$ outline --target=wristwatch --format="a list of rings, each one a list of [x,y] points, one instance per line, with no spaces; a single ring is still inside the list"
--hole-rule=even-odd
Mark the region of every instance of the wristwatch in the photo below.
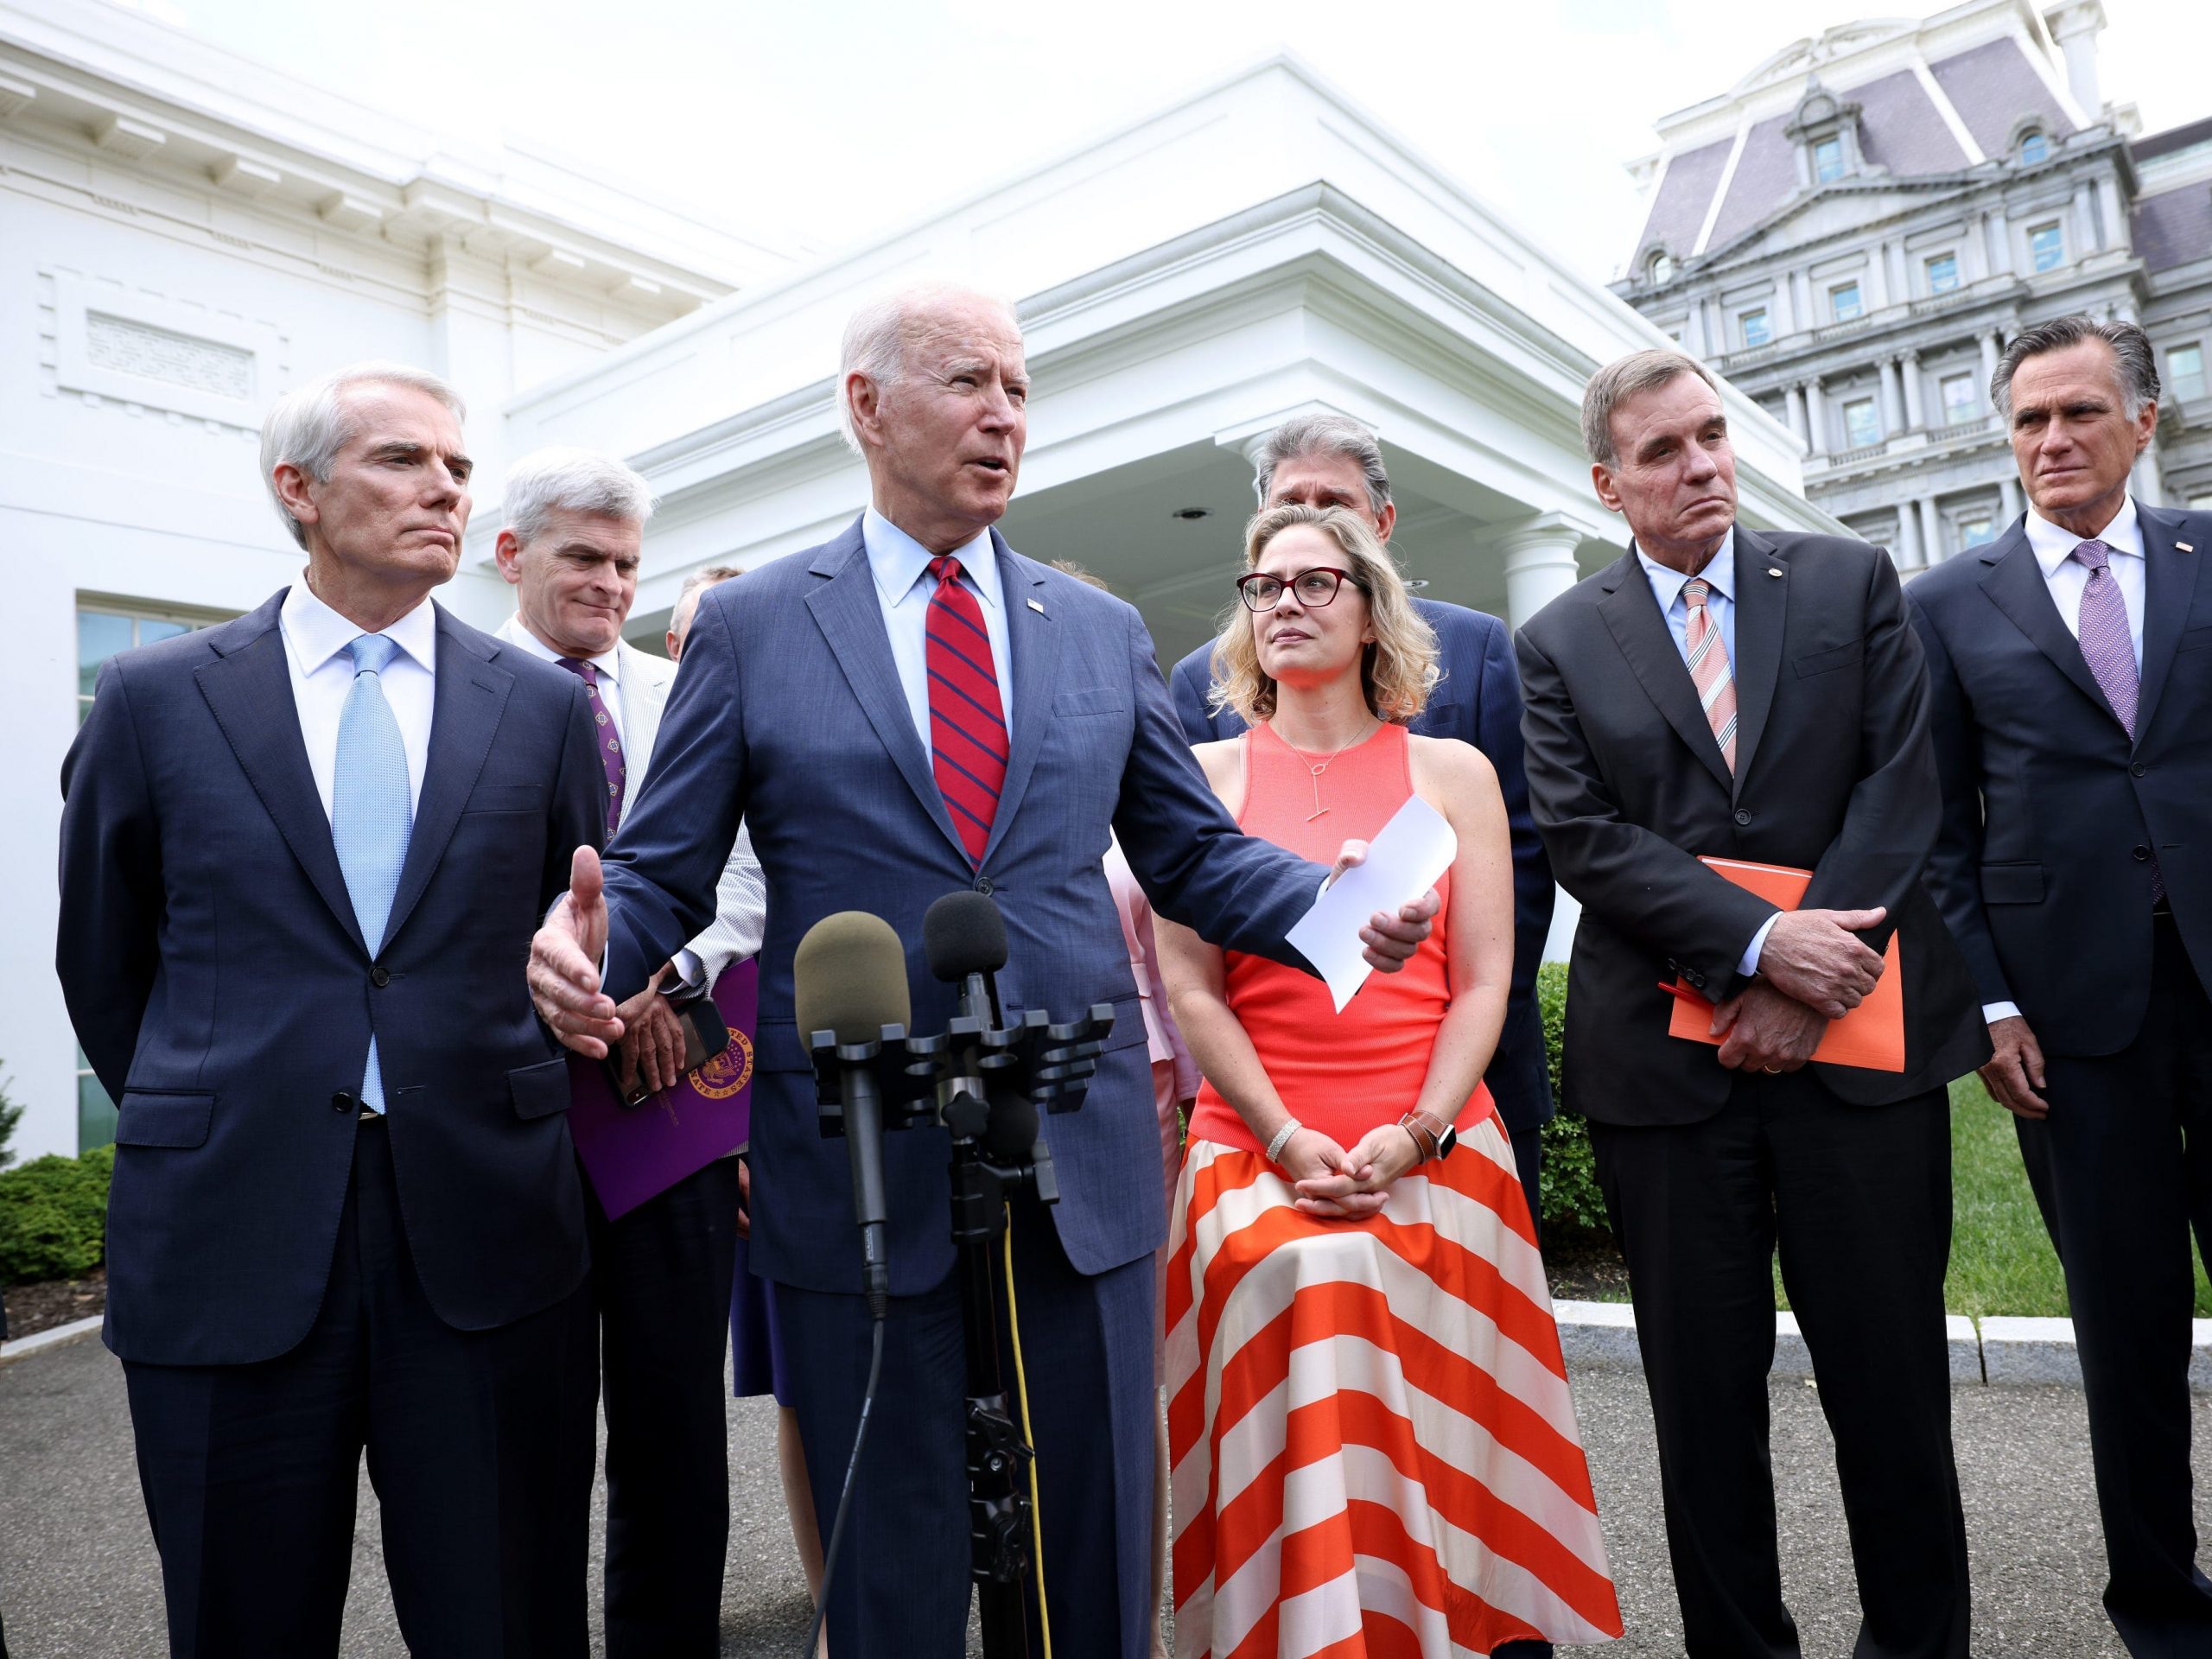
[[[1424,1161],[1440,1160],[1449,1154],[1458,1143],[1455,1126],[1433,1114],[1420,1109],[1404,1114],[1399,1123],[1412,1137]]]

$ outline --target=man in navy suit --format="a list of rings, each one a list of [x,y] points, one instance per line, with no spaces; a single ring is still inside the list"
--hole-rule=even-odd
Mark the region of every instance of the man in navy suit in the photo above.
[[[2063,1268],[2084,1374],[2095,1479],[2111,1572],[2104,1603],[2130,1653],[2139,1656],[2212,1654],[2212,1584],[2197,1565],[2190,1467],[2191,1235],[2212,1255],[2212,514],[2159,509],[2131,496],[2130,473],[2157,431],[2158,380],[2152,345],[2136,325],[2070,316],[2023,330],[1999,359],[1992,402],[2005,415],[2030,509],[2000,539],[1930,570],[1906,590],[1932,681],[1931,721],[1943,789],[1943,830],[1927,878],[1974,971],[1995,1055],[1980,1071],[1992,1096],[2012,1112],[2030,1180]]]
[[[1234,947],[1297,962],[1282,936],[1312,905],[1325,871],[1236,831],[1187,751],[1138,613],[1106,594],[1013,552],[993,529],[1013,491],[1026,437],[1027,378],[1019,326],[1003,303],[961,290],[927,287],[865,308],[847,328],[839,383],[841,417],[870,471],[873,505],[839,537],[702,595],[660,734],[655,769],[600,875],[590,853],[532,949],[531,989],[563,1039],[588,1053],[620,1033],[613,998],[626,997],[712,914],[715,881],[742,814],[768,882],[750,1155],[756,1160],[754,1270],[774,1281],[818,1516],[834,1516],[860,1410],[871,1344],[845,1150],[819,1134],[809,1055],[793,1019],[793,956],[802,935],[827,914],[858,908],[883,916],[907,944],[914,1029],[942,1030],[956,1006],[922,957],[923,912],[950,890],[994,894],[1004,914],[1010,955],[998,982],[1005,1005],[1069,1015],[1103,1001],[1118,1015],[1084,1109],[1046,1125],[1061,1196],[1054,1210],[1016,1203],[1011,1245],[1041,1496],[1039,1531],[1054,1651],[1140,1659],[1149,1651],[1154,1253],[1166,1236],[1144,1026],[1103,861],[1113,830],[1160,911]],[[963,1459],[962,1322],[952,1268],[947,1140],[930,1128],[887,1137],[891,1294],[881,1389],[830,1589],[829,1649],[841,1659],[936,1659],[963,1652],[970,1554]],[[1435,895],[1363,930],[1370,962],[1395,969],[1426,934]]]
[[[601,838],[605,789],[580,682],[450,618],[428,595],[454,575],[470,503],[459,397],[422,371],[362,364],[280,399],[264,428],[263,474],[308,563],[302,579],[242,619],[112,658],[63,770],[59,971],[79,1041],[119,1109],[109,1217],[106,1342],[124,1363],[144,1497],[162,1564],[173,1653],[283,1659],[336,1653],[353,1548],[357,1471],[365,1448],[398,1623],[411,1653],[468,1659],[582,1655],[596,1370],[582,1200],[567,1123],[568,1070],[513,978],[534,927],[564,885],[572,848]]]
[[[1443,677],[1411,730],[1427,736],[1461,739],[1491,761],[1507,810],[1514,861],[1516,916],[1514,966],[1506,1020],[1485,1080],[1508,1128],[1532,1219],[1540,1222],[1541,1128],[1554,1114],[1541,1014],[1534,987],[1553,914],[1555,890],[1548,859],[1530,815],[1521,731],[1522,693],[1509,632],[1498,618],[1463,607],[1416,597],[1414,606],[1437,633]],[[1262,508],[1292,503],[1355,511],[1387,544],[1397,518],[1380,445],[1368,429],[1341,415],[1294,417],[1269,433],[1258,454],[1255,491]],[[1169,680],[1177,712],[1191,744],[1234,737],[1246,728],[1234,709],[1211,707],[1211,644],[1193,651],[1175,665]]]

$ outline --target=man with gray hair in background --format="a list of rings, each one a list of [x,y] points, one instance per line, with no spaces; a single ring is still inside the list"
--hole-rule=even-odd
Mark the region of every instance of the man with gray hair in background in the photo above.
[[[601,1319],[608,1505],[604,1619],[609,1659],[716,1653],[728,1523],[726,1412],[721,1379],[741,1211],[741,1164],[732,1152],[612,1220],[586,1184],[594,1296]],[[529,454],[509,468],[495,555],[501,575],[515,588],[518,609],[498,636],[576,677],[592,709],[610,839],[646,781],[675,665],[631,645],[620,633],[636,597],[645,526],[655,506],[648,481],[617,460],[585,450],[552,448]],[[682,1079],[684,1039],[676,1005],[708,993],[724,968],[758,951],[766,904],[762,875],[741,825],[721,871],[715,922],[671,957],[620,1011],[626,1027],[615,1058],[621,1076],[657,1095]]]
[[[2012,1112],[2032,1189],[2063,1268],[2086,1390],[2095,1482],[2111,1573],[2103,1601],[2124,1643],[2137,1657],[2212,1654],[2212,1583],[2198,1566],[2190,1461],[2191,1233],[2212,1256],[2212,753],[2211,514],[2162,508],[2134,498],[2130,474],[2158,429],[2159,383],[2151,342],[2137,325],[2074,315],[2027,327],[2005,349],[1992,382],[1992,405],[2005,415],[2029,509],[2002,537],[1928,571],[1907,592],[1928,661],[1945,817],[1929,880],[1974,969],[1995,1055],[1981,1072],[1990,1093]]]
[[[1696,1659],[1796,1659],[1800,1645],[1782,1593],[1768,1430],[1776,1263],[1813,1360],[1834,1440],[1864,1621],[1854,1651],[1890,1659],[1965,1659],[1970,1641],[1967,1540],[1949,1436],[1950,1379],[1942,1293],[1952,1224],[1947,1084],[1988,1058],[1967,967],[1920,879],[1938,836],[1942,799],[1928,728],[1926,676],[1892,563],[1883,550],[1841,536],[1759,531],[1738,521],[1734,458],[1721,394],[1706,368],[1676,351],[1649,349],[1601,368],[1586,389],[1581,424],[1599,502],[1628,521],[1630,552],[1547,606],[1518,632],[1531,805],[1562,887],[1583,905],[1572,955],[1563,1047],[1565,1105],[1586,1116],[1608,1214],[1624,1253],[1656,1433],[1668,1536],[1688,1653]],[[1815,1058],[1830,1028],[1892,971],[1902,978],[1902,1052],[1892,1069]],[[1730,878],[1761,864],[1807,876],[1792,909]],[[1674,1012],[1686,998],[1696,1025],[1675,1036]]]
[[[512,977],[532,931],[561,890],[574,842],[603,835],[603,790],[583,685],[531,654],[456,621],[429,597],[455,573],[471,502],[460,396],[423,370],[363,363],[278,398],[263,428],[263,478],[305,563],[298,578],[244,618],[111,657],[63,772],[59,973],[82,1047],[120,1109],[108,1221],[107,1343],[123,1362],[146,1507],[161,1559],[173,1654],[335,1656],[355,1549],[356,1487],[364,1454],[382,1512],[382,1548],[400,1631],[410,1653],[448,1659],[581,1659],[587,1649],[586,1588],[595,1384],[584,1207],[567,1119],[569,1071]]]
[[[1410,730],[1424,736],[1459,739],[1478,749],[1492,764],[1507,813],[1514,865],[1515,924],[1513,968],[1505,1023],[1484,1078],[1509,1132],[1532,1222],[1541,1229],[1541,1127],[1554,1114],[1546,1047],[1534,988],[1554,906],[1555,891],[1543,847],[1530,818],[1520,727],[1521,694],[1509,631],[1498,618],[1459,605],[1415,596],[1413,606],[1436,633],[1441,679]],[[1313,414],[1285,421],[1267,435],[1257,456],[1255,488],[1262,509],[1294,503],[1316,508],[1343,507],[1359,515],[1387,546],[1398,518],[1380,443],[1369,428],[1343,415]],[[1191,744],[1233,738],[1246,728],[1233,709],[1214,706],[1211,641],[1177,663],[1169,679],[1179,718]]]

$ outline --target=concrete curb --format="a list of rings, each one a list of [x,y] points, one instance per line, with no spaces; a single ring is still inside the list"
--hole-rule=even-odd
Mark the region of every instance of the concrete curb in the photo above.
[[[35,1334],[29,1337],[0,1344],[0,1365],[4,1365],[45,1350],[67,1344],[98,1333],[102,1327],[104,1315],[96,1314]]]
[[[1971,1318],[1953,1314],[1946,1319],[1951,1381],[1956,1385],[2082,1387],[2082,1373],[2071,1319],[2003,1317]],[[1554,1305],[1564,1356],[1570,1366],[1612,1370],[1641,1370],[1641,1353],[1631,1306],[1625,1303],[1560,1301]],[[1809,1352],[1795,1315],[1777,1312],[1772,1376],[1811,1377],[1814,1373]],[[2198,1392],[2212,1392],[2212,1319],[2194,1320],[2190,1386]]]

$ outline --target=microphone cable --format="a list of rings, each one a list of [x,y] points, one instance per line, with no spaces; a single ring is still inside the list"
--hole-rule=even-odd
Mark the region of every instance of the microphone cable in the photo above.
[[[802,1659],[814,1659],[819,1649],[839,1548],[845,1529],[858,1465],[867,1437],[878,1386],[885,1343],[885,1315],[878,1310],[873,1319],[870,1363],[854,1442],[828,1541],[825,1548],[821,1592],[808,1633]]]
[[[1052,1659],[1052,1651],[1049,1613],[1046,1605],[1040,1497],[1034,1450],[1037,1442],[1027,1388],[1019,1320],[1013,1259],[1013,1225],[1010,1204],[1005,1206],[1004,1264],[1009,1330],[1023,1439],[1033,1449],[1027,1471],[1031,1506],[1031,1541],[1044,1659]]]

